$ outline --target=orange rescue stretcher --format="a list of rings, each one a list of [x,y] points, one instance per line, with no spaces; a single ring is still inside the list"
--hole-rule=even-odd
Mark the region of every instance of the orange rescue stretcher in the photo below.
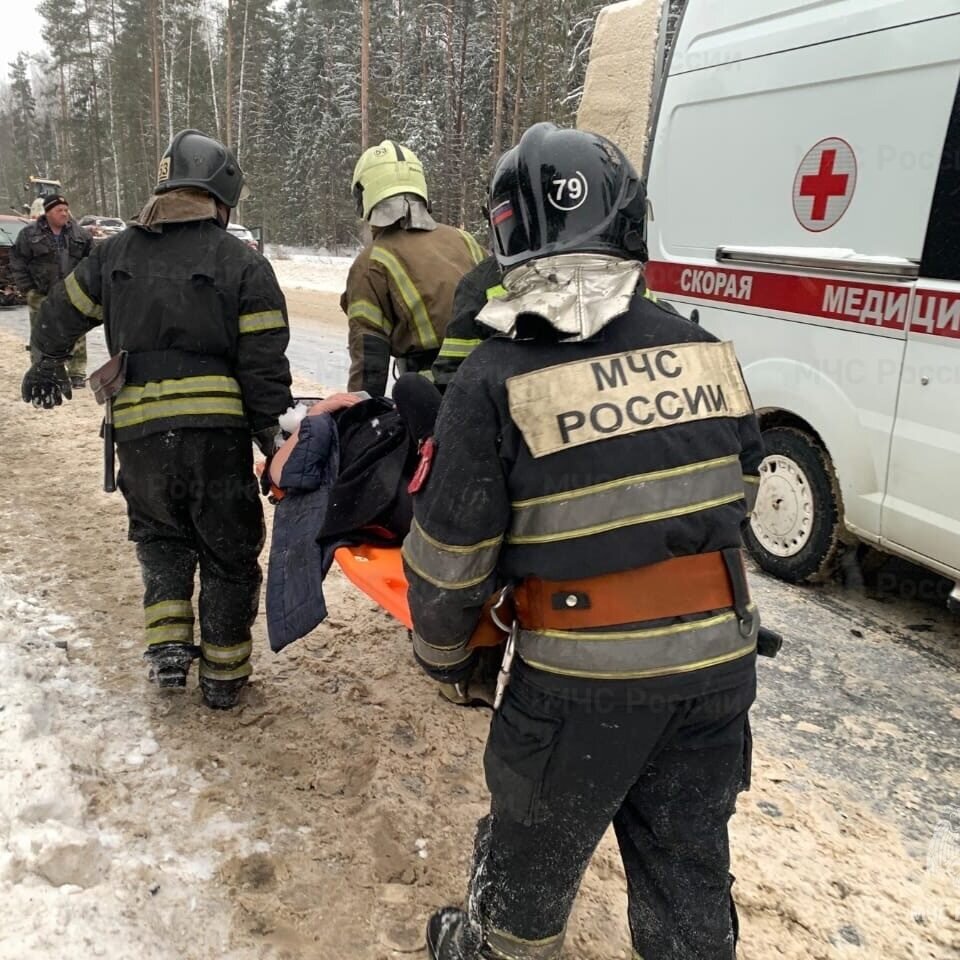
[[[364,544],[339,547],[333,555],[346,577],[364,593],[411,630],[412,620],[407,599],[407,583],[403,569],[400,547],[383,547]]]
[[[413,627],[407,597],[408,584],[404,574],[400,547],[385,547],[366,544],[342,546],[335,551],[334,557],[346,577],[366,595],[412,631]],[[506,639],[505,628],[499,628],[490,612],[496,605],[500,594],[495,594],[485,603],[482,616],[468,644],[472,648],[500,646]]]

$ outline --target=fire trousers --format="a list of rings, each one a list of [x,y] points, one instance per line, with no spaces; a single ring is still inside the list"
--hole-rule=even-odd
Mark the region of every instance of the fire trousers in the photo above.
[[[560,956],[567,919],[584,871],[605,830],[613,824],[627,878],[629,923],[635,960],[734,960],[737,918],[732,902],[727,825],[739,791],[748,787],[750,758],[748,711],[755,694],[755,673],[731,689],[680,700],[648,694],[641,682],[605,689],[603,681],[578,682],[550,676],[553,687],[538,682],[544,675],[521,663],[492,722],[484,763],[492,801],[490,815],[479,823],[468,909],[493,956],[519,960],[554,960]],[[558,683],[570,683],[564,693]]]
[[[193,601],[195,575],[199,566],[200,676],[228,681],[250,675],[251,627],[256,617],[262,576],[258,561],[265,534],[259,490],[254,474],[250,431],[218,428],[172,430],[117,444],[120,471],[117,484],[127,500],[130,540],[135,542],[143,576],[147,649],[163,643],[195,644]]]

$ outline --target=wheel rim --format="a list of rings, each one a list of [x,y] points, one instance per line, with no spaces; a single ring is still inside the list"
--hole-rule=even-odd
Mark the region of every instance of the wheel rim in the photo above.
[[[789,558],[797,555],[809,542],[813,527],[814,513],[814,498],[808,476],[796,461],[782,455],[772,455],[765,458],[760,467],[760,485],[756,504],[751,520],[751,528],[760,545],[769,553],[780,558]]]

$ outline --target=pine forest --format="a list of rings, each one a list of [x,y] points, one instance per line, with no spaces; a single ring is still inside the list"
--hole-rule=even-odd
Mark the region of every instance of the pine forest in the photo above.
[[[230,144],[237,153],[252,191],[237,216],[244,223],[261,225],[268,240],[296,245],[353,246],[360,235],[349,186],[353,166],[362,148],[388,138],[407,143],[424,162],[437,218],[476,229],[482,218],[483,189],[494,161],[530,124],[545,119],[572,125],[582,88],[595,19],[604,2],[588,0],[40,0],[45,53],[9,63],[0,97],[0,204],[22,208],[28,175],[59,178],[75,212],[133,217],[153,188],[160,154],[175,131],[193,126]]]

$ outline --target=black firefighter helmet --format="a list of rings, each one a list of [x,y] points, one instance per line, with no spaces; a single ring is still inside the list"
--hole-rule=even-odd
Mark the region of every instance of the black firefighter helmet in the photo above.
[[[527,129],[516,146],[501,156],[491,180],[489,195],[489,215],[496,257],[504,270],[533,259],[562,253],[593,252],[633,259],[646,259],[644,232],[646,193],[643,182],[626,156],[615,144],[600,135],[560,127],[544,121]]]
[[[218,141],[194,129],[187,129],[176,134],[161,159],[154,193],[159,194],[182,187],[193,187],[205,190],[228,207],[234,208],[245,195],[244,175],[232,151]]]

